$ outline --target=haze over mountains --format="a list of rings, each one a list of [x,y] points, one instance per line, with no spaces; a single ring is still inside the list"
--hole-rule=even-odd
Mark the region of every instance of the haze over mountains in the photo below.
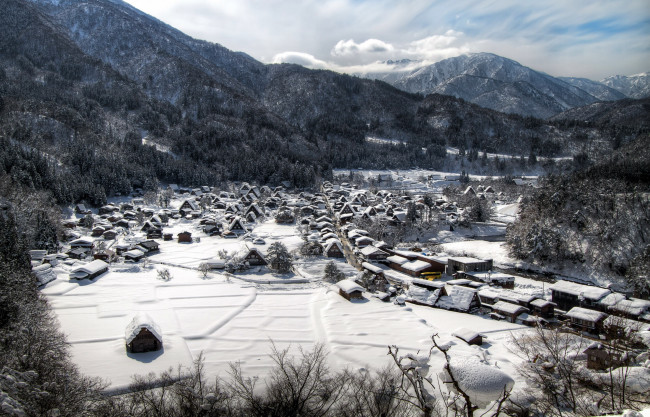
[[[604,110],[584,114],[579,123],[556,113],[577,105],[597,103],[597,98],[585,90],[521,66],[508,59],[487,54],[462,57],[419,72],[429,80],[444,80],[445,94],[455,91],[480,92],[476,99],[508,105],[511,110],[524,109],[531,114],[556,115],[552,122],[501,113],[450,96],[411,94],[383,82],[288,64],[266,65],[241,52],[233,52],[220,45],[196,40],[118,0],[5,0],[0,18],[0,138],[3,142],[3,170],[27,185],[54,189],[57,201],[86,200],[101,203],[102,196],[152,184],[158,180],[189,184],[213,183],[224,180],[247,180],[276,183],[288,179],[298,185],[311,184],[317,177],[330,175],[332,167],[400,168],[414,166],[441,166],[446,156],[445,147],[519,155],[570,156],[583,152],[606,152],[648,130],[642,122],[650,111],[644,101],[624,100],[616,103],[617,123],[598,117]],[[414,77],[404,80],[404,85],[427,85],[426,79]],[[367,141],[368,137],[393,139],[400,143]],[[473,73],[452,76],[465,68],[474,68]],[[159,148],[142,145],[144,137]],[[614,103],[603,103],[605,110]]]
[[[454,96],[494,110],[542,118],[547,118],[572,108],[586,105],[599,101],[611,101],[626,98],[642,98],[650,96],[650,80],[647,74],[631,76],[614,76],[598,82],[582,78],[565,77],[557,78],[524,66],[512,60],[489,53],[473,53],[443,60],[433,64],[412,70],[403,71],[414,63],[407,60],[386,62],[396,71],[384,73],[361,74],[369,78],[385,80],[398,88],[414,93],[427,94],[435,93]]]

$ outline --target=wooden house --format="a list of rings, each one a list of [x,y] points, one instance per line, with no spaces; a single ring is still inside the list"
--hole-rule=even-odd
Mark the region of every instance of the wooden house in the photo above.
[[[242,261],[246,262],[252,266],[264,266],[268,264],[266,260],[260,251],[256,247],[251,248],[245,247],[243,254]]]
[[[478,346],[482,345],[483,340],[483,336],[477,332],[468,329],[463,327],[461,327],[452,332],[452,336],[456,337],[464,341],[469,345],[478,345]]]
[[[342,258],[345,256],[343,250],[342,243],[338,240],[334,239],[330,239],[330,240],[326,242],[324,249],[325,256],[329,257]]]
[[[515,304],[504,301],[498,301],[492,305],[493,312],[499,316],[503,317],[508,321],[512,323],[516,321],[518,316],[528,311],[526,308],[518,304]]]
[[[492,270],[493,266],[493,259],[484,260],[468,257],[449,257],[447,264],[447,274],[452,275],[458,272],[486,272]]]
[[[102,236],[105,240],[113,240],[116,238],[117,234],[117,232],[116,231],[111,229],[112,230],[108,230],[103,233]]]
[[[171,233],[164,233],[163,236],[163,240],[165,241],[169,241],[173,240],[173,234]]]
[[[115,252],[109,249],[107,249],[94,253],[92,258],[96,259],[101,260],[105,262],[109,262],[116,256]]]
[[[449,290],[447,296],[441,296],[435,306],[441,308],[453,311],[468,312],[478,308],[480,304],[476,290],[456,285]]]
[[[73,279],[91,279],[96,277],[108,271],[108,264],[101,260],[95,260],[91,262],[71,269],[70,278]]]
[[[123,255],[125,259],[125,261],[136,262],[140,261],[141,260],[145,257],[145,253],[143,250],[137,249],[132,249],[123,253]]]
[[[361,253],[365,259],[370,260],[386,260],[389,255],[384,251],[373,246],[367,246],[361,249]]]
[[[350,280],[342,280],[336,283],[337,287],[338,285],[340,295],[348,300],[357,299],[363,299],[363,288],[355,282]]]
[[[587,368],[595,370],[605,370],[613,367],[617,367],[624,364],[623,358],[624,356],[622,351],[613,347],[602,344],[603,343],[594,342],[583,352],[587,357]]]
[[[573,282],[560,280],[550,286],[552,297],[552,301],[561,309],[566,311],[574,307],[599,308],[598,304],[600,300],[612,293],[609,289],[580,284]]]
[[[190,199],[186,199],[179,208],[179,213],[183,216],[185,216],[189,214],[194,211],[200,211],[200,207],[198,203],[194,200]]]
[[[241,234],[246,233],[246,229],[241,218],[239,217],[235,217],[231,222],[229,225],[228,230],[234,233]]]
[[[554,317],[554,310],[555,304],[547,300],[537,298],[530,302],[530,307],[533,314],[539,317],[546,318],[550,318]]]
[[[151,253],[159,251],[159,244],[156,242],[152,240],[148,240],[138,244],[138,246],[140,246],[146,250],[146,253]]]
[[[163,346],[162,332],[156,323],[148,316],[144,314],[137,314],[132,320],[127,327],[125,332],[126,350],[131,353],[140,353],[160,350]]]
[[[581,330],[596,334],[601,331],[603,322],[607,316],[607,314],[599,311],[578,307],[574,307],[566,313],[566,317],[570,319],[572,326],[580,330]]]
[[[184,243],[182,242],[191,243],[192,241],[192,236],[190,232],[184,231],[185,232],[178,233],[177,237],[178,241],[178,243]]]

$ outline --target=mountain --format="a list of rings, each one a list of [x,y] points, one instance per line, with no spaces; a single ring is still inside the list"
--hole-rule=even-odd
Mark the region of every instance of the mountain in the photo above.
[[[612,102],[600,102],[585,106],[568,110],[551,118],[552,121],[570,121],[575,120],[597,126],[601,127],[606,126],[614,126],[641,129],[646,132],[650,131],[650,98],[640,99],[641,100],[628,99],[624,99]]]
[[[601,82],[593,81],[585,78],[569,77],[559,77],[559,79],[568,83],[587,92],[601,101],[612,101],[627,98],[628,96],[619,90],[609,87]]]
[[[384,82],[287,64],[265,65],[242,53],[192,38],[118,0],[5,0],[0,18],[0,177],[30,189],[49,190],[57,203],[84,201],[100,205],[108,195],[128,193],[134,188],[155,189],[159,181],[193,185],[239,180],[273,183],[288,180],[299,186],[312,185],[317,178],[330,176],[333,167],[401,168],[450,165],[450,169],[463,162],[447,157],[446,146],[478,151],[524,155],[569,156],[585,151],[585,138],[590,138],[588,152],[608,152],[613,146],[644,130],[642,126],[606,126],[601,128],[567,119],[548,121],[497,112],[453,97],[435,94],[425,97],[400,90]],[[504,164],[481,167],[482,172],[503,172]]]
[[[583,90],[561,80],[523,66],[512,60],[488,53],[475,53],[447,59],[412,71],[400,72],[401,76],[391,84],[401,89],[414,93],[428,94],[435,93],[455,96],[491,109],[528,116],[546,118],[570,108],[596,102],[597,98]],[[370,77],[381,78],[376,73]]]
[[[630,76],[626,76],[618,75],[606,78],[600,82],[603,84],[619,91],[631,98],[645,98],[650,96],[650,74],[646,72]]]

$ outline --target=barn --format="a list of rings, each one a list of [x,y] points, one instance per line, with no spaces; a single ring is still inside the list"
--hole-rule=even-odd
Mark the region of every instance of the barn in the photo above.
[[[146,314],[137,314],[132,320],[127,327],[125,332],[126,346],[127,351],[131,353],[139,353],[160,350],[163,346],[162,333],[156,323]]]

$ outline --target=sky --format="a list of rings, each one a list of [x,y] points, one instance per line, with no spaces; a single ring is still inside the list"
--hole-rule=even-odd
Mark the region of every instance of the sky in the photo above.
[[[475,52],[491,52],[514,60],[526,66],[557,76],[583,77],[598,80],[613,75],[629,75],[650,71],[650,0],[542,0],[493,0],[489,1],[447,0],[126,0],[130,4],[193,37],[218,43],[232,50],[244,52],[265,63],[295,63],[312,68],[320,68],[349,73],[363,73],[394,70],[386,61],[408,59],[414,62],[398,69],[411,69],[463,54]]]

